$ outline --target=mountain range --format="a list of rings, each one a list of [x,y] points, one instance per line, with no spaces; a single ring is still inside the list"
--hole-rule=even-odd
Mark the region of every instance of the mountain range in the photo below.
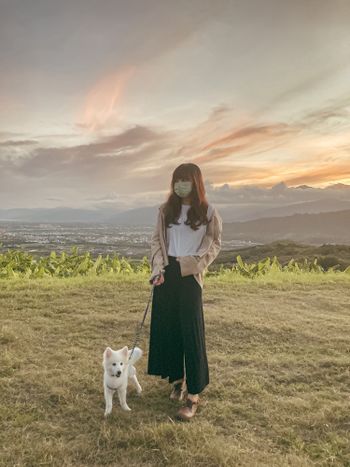
[[[264,243],[286,239],[304,242],[310,244],[337,243],[350,244],[350,209],[336,211],[312,213],[300,213],[284,216],[277,210],[278,215],[267,217],[262,216],[259,218],[246,221],[224,222],[222,239],[227,241],[240,240]],[[21,209],[0,211],[0,220],[7,221],[11,220],[26,223],[76,223],[80,222],[89,223],[105,223],[113,225],[135,226],[140,225],[154,225],[156,218],[158,206],[134,209],[111,216],[111,212],[65,208],[47,209]]]
[[[325,243],[344,244],[350,245],[350,209],[340,211],[312,214],[305,213],[281,217],[271,217],[261,218],[249,221],[225,223],[223,230],[223,240],[248,240],[256,242],[267,243],[278,240],[290,240],[317,245]]]
[[[286,239],[317,244],[324,242],[350,244],[350,185],[339,183],[331,185],[325,188],[314,188],[307,185],[302,185],[295,187],[288,187],[283,181],[268,189],[262,189],[258,187],[250,186],[233,189],[227,186],[223,186],[210,197],[216,199],[213,203],[218,209],[224,224],[223,239],[228,241],[239,240],[258,242],[264,243],[273,241]],[[87,223],[91,224],[98,223],[109,224],[113,226],[151,226],[155,224],[158,212],[159,203],[153,206],[145,206],[124,210],[109,206],[90,209],[63,207],[49,208],[22,208],[0,209],[0,221],[6,222],[13,221],[24,223]]]

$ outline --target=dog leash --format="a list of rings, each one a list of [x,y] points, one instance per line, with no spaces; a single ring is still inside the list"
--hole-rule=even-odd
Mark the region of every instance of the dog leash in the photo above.
[[[152,282],[152,286],[150,295],[144,314],[142,321],[140,325],[137,325],[135,337],[133,346],[132,351],[128,360],[128,362],[131,358],[133,354],[135,348],[138,342],[143,325],[146,317],[153,293],[155,285]],[[155,279],[155,278],[156,277],[152,278]]]

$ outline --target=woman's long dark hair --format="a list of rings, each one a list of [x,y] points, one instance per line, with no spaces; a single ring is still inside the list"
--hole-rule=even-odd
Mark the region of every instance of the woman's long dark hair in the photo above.
[[[190,163],[182,163],[174,171],[172,176],[170,193],[164,207],[165,222],[166,228],[171,224],[180,224],[177,221],[181,212],[182,200],[174,191],[174,185],[177,180],[188,180],[192,181],[192,190],[189,196],[191,199],[191,205],[188,210],[187,217],[185,224],[190,226],[193,230],[198,230],[199,226],[208,224],[207,212],[208,206],[208,202],[206,198],[204,182],[200,168],[196,164]]]

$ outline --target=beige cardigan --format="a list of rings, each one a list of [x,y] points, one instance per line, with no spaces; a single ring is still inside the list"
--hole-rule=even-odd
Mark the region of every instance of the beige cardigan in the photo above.
[[[204,281],[204,276],[207,271],[208,266],[213,262],[218,255],[221,248],[222,219],[217,209],[213,206],[212,216],[209,220],[206,231],[196,255],[180,256],[176,258],[180,262],[181,276],[183,277],[193,274],[199,284],[203,289]],[[166,203],[162,203],[159,207],[156,225],[151,238],[151,251],[149,260],[152,272],[149,281],[151,284],[154,277],[162,271],[164,274],[165,268],[169,263],[167,251],[167,234],[165,224],[163,209]]]

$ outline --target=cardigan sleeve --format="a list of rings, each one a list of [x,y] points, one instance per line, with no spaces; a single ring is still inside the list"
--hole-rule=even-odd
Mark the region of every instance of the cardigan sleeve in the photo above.
[[[221,249],[222,226],[223,222],[218,210],[214,207],[212,216],[207,226],[206,233],[203,238],[200,246],[196,255],[180,256],[177,258],[180,263],[181,271],[181,275],[184,276],[200,273],[207,269],[209,265],[213,262],[218,255]]]
[[[162,251],[159,237],[159,233],[162,227],[161,224],[161,218],[160,207],[158,210],[158,214],[157,218],[156,225],[152,234],[150,243],[151,243],[150,261],[151,269],[151,276],[149,280],[151,284],[155,276],[161,272],[165,272],[164,265],[164,260]]]

